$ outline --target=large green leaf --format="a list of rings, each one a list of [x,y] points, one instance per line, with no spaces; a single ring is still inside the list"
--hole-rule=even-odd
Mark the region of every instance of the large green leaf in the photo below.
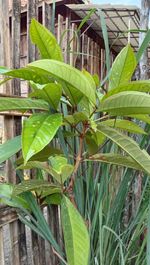
[[[52,108],[57,109],[58,105],[59,104],[62,93],[62,86],[59,84],[54,83],[50,83],[46,85],[41,89],[37,89],[39,88],[34,89],[34,92],[30,93],[30,97],[34,97],[36,98],[43,99],[48,102],[51,106]]]
[[[136,162],[130,157],[129,156],[125,156],[113,153],[100,153],[95,155],[94,155],[89,158],[88,160],[97,161],[101,161],[99,162],[105,163],[112,164],[125,167],[130,168],[137,170],[143,170],[143,168]]]
[[[49,110],[49,108],[48,103],[43,100],[38,100],[19,98],[14,98],[0,97],[0,111],[15,110],[30,110],[30,109]]]
[[[110,139],[119,146],[134,160],[138,163],[143,170],[149,174],[150,174],[150,157],[146,151],[145,150],[141,150],[137,143],[132,139],[129,137],[124,135],[115,129],[103,125],[99,125],[98,128],[102,134],[104,134],[106,137]]]
[[[39,60],[29,64],[28,67],[32,69],[36,72],[36,68],[38,71],[39,69],[43,71],[51,76],[53,76],[60,81],[65,82],[70,85],[74,87],[77,91],[79,91],[84,95],[89,98],[89,100],[95,104],[96,100],[95,91],[94,92],[95,87],[94,83],[92,87],[92,85],[83,73],[77,69],[69,65],[59,61],[53,60],[43,59],[45,60]]]
[[[58,129],[61,126],[62,122],[62,118],[61,114],[52,114],[54,115],[45,114],[39,113],[41,114],[36,114],[32,115],[29,119],[25,120],[23,125],[22,140],[23,158],[24,156],[25,163],[34,155],[39,152],[52,140]]]
[[[144,128],[142,128],[133,122],[128,120],[114,119],[111,119],[101,122],[102,125],[106,125],[112,127],[119,128],[119,129],[127,131],[133,133],[146,134],[146,132],[142,129]]]
[[[150,81],[148,80],[143,80],[139,81],[133,81],[119,86],[109,91],[108,92],[104,97],[103,95],[102,101],[111,96],[112,95],[125,91],[133,91],[146,92],[150,92]]]
[[[26,209],[27,208],[29,208],[29,206],[25,199],[24,198],[20,196],[16,196],[15,198],[12,198],[12,195],[14,186],[13,184],[9,184],[3,183],[5,184],[0,184],[0,203],[2,203],[8,205],[12,207],[22,207]]]
[[[61,192],[60,187],[57,186],[47,181],[41,180],[25,180],[20,183],[21,184],[14,185],[12,195],[12,197],[15,197],[25,192],[30,191],[36,191],[40,193],[43,191],[43,194],[47,189],[47,195],[56,193],[60,193]],[[43,197],[42,195],[41,193],[41,197]],[[45,198],[45,195],[44,196]]]
[[[29,161],[39,161],[43,162],[47,161],[50,156],[55,155],[59,155],[57,154],[61,155],[62,153],[62,151],[61,150],[48,145],[41,150],[41,151],[30,158]],[[23,157],[19,157],[16,161],[17,166],[18,165],[23,164],[24,160],[23,161]]]
[[[32,81],[38,84],[46,84],[54,81],[53,77],[49,75],[44,71],[41,70],[43,69],[36,69],[36,71],[32,68],[31,68],[25,67],[27,68],[13,69],[6,69],[8,70],[2,73],[2,74],[6,76],[8,76],[14,78],[20,78],[20,79]]]
[[[63,196],[62,202],[61,205],[61,216],[64,235],[65,243],[65,247],[67,256],[67,260],[69,265],[88,265],[89,251],[90,248],[89,237],[87,229],[82,218],[77,210],[69,200],[67,197]]]
[[[60,48],[58,44],[57,43],[55,36],[47,29],[36,20],[34,19],[32,19],[30,26],[30,36],[33,43],[36,44],[40,51],[40,52],[42,59],[53,59],[61,61],[63,61],[63,56]]]
[[[116,58],[112,66],[112,67],[109,79],[110,81],[109,86],[109,90],[112,89],[113,89],[124,83],[128,82],[131,78],[133,74],[137,64],[135,56],[133,50],[130,45],[129,43],[125,48],[122,49],[122,50]]]
[[[12,156],[18,152],[21,148],[21,138],[20,136],[16,136],[18,137],[14,137],[13,139],[7,141],[3,144],[0,145],[0,164],[5,161]]]
[[[116,115],[120,116],[123,115],[142,114],[150,114],[150,95],[140,92],[122,92],[120,93],[119,93],[110,97],[101,103],[100,107],[100,111],[109,113],[116,116]]]

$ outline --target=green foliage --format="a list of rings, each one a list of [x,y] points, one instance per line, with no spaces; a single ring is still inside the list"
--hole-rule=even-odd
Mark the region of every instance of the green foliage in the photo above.
[[[0,164],[5,161],[12,156],[18,152],[21,148],[21,138],[22,137],[18,136],[14,138],[10,140],[9,140],[3,144],[0,145]]]
[[[67,257],[68,264],[73,265],[87,265],[89,256],[88,256],[90,244],[89,243],[89,236],[86,227],[82,218],[78,212],[74,207],[68,198],[64,196],[62,200],[61,207],[61,213],[62,223],[64,235],[65,242],[65,246]]]
[[[109,89],[113,89],[126,82],[130,81],[135,69],[137,64],[135,56],[133,51],[130,45],[129,44],[124,48],[122,50],[116,58],[113,64],[110,75],[109,80],[110,80]]]
[[[63,61],[63,57],[62,52],[59,45],[57,43],[56,39],[52,33],[51,33],[43,26],[37,21],[34,19],[32,19],[30,27],[30,33],[31,41],[35,44],[36,44],[40,52],[42,59],[54,59],[59,61]]]
[[[23,155],[25,163],[34,155],[41,151],[53,138],[62,123],[62,118],[61,114],[55,114],[51,115],[47,114],[33,114],[30,118],[24,121],[22,135],[22,145]]]
[[[0,163],[8,159],[22,149],[22,156],[16,160],[16,172],[21,182],[15,185],[6,183],[0,185],[0,202],[18,208],[20,220],[49,242],[57,252],[62,264],[66,264],[65,255],[69,265],[90,265],[99,264],[120,265],[145,264],[146,258],[145,254],[146,238],[141,244],[141,237],[146,229],[149,203],[145,198],[145,194],[148,190],[150,170],[150,155],[141,147],[148,146],[150,103],[150,81],[131,81],[134,72],[138,61],[148,43],[149,32],[136,57],[129,43],[116,58],[110,70],[109,46],[106,25],[103,13],[99,11],[101,22],[103,26],[103,33],[106,50],[106,57],[107,75],[101,84],[110,90],[104,96],[98,88],[100,83],[98,76],[93,76],[85,70],[80,71],[73,67],[63,62],[62,52],[53,35],[39,23],[35,20],[32,20],[30,31],[32,41],[38,48],[42,59],[29,64],[24,68],[11,70],[0,66],[0,72],[4,77],[2,83],[13,78],[19,78],[29,81],[33,92],[28,96],[37,99],[0,98],[0,111],[13,110],[26,111],[26,110],[34,111],[30,118],[24,120],[22,131],[22,143],[19,135],[0,146]],[[39,207],[52,204],[61,205],[61,216],[65,245],[65,254],[57,243]],[[137,178],[137,172],[141,171],[144,176],[142,180],[143,190],[136,212],[124,223],[128,193],[133,186],[132,180]],[[35,169],[35,179],[24,180],[24,170]],[[136,141],[132,139],[133,134],[136,134]],[[86,16],[79,28],[86,22]],[[50,181],[46,180],[48,173]],[[90,17],[94,11],[90,11]],[[130,209],[131,201],[128,206]]]

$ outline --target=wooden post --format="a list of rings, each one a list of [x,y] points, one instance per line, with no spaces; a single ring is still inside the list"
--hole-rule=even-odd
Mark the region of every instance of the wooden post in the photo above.
[[[150,1],[148,0],[142,0],[141,3],[140,21],[140,29],[145,30],[147,30],[149,25],[149,21],[150,7]],[[148,79],[148,50],[146,50],[143,55],[141,59],[139,64],[140,72],[140,79],[143,80]],[[145,35],[144,31],[143,33],[142,31],[139,36],[139,46],[143,42]]]
[[[3,228],[0,228],[0,263],[1,265],[5,265],[4,254],[3,238]]]

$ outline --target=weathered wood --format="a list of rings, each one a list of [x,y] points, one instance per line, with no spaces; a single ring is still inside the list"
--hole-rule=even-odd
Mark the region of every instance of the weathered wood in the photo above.
[[[143,0],[141,1],[141,5],[140,22],[140,29],[145,30],[147,30],[149,26],[149,22],[150,6],[150,1],[148,0]],[[143,55],[141,59],[139,64],[140,70],[140,79],[144,80],[147,79],[148,79],[148,50],[146,50]],[[143,32],[141,32],[139,36],[139,44],[140,46],[145,36],[145,33]]]
[[[5,265],[4,254],[3,238],[3,228],[0,228],[0,263],[1,265]]]
[[[38,0],[31,0],[27,2],[27,45],[28,53],[27,51],[28,57],[28,63],[33,61],[34,59],[35,61],[36,55],[36,50],[35,45],[32,44],[30,38],[30,25],[32,18],[38,18]]]
[[[52,9],[50,5],[44,1],[42,4],[42,23],[47,29],[51,30],[51,23]]]

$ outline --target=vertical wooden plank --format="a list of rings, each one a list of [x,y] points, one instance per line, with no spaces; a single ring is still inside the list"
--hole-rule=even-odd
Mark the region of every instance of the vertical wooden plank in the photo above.
[[[87,69],[90,73],[90,39],[88,36],[87,41]]]
[[[44,1],[42,4],[42,23],[47,29],[51,31],[51,23],[52,9],[50,5]]]
[[[65,34],[66,38],[64,40],[65,49],[65,53],[64,58],[66,63],[69,62],[70,58],[70,55],[67,48],[68,46],[69,41],[70,37],[69,26],[69,19],[70,18],[66,17],[65,25],[66,35]]]
[[[4,254],[3,238],[3,228],[0,228],[0,263],[1,265],[5,265]]]
[[[60,43],[61,38],[63,31],[63,15],[62,17],[59,13],[58,16],[58,21],[57,34],[57,40],[60,45]]]
[[[36,50],[35,45],[32,44],[30,38],[30,33],[29,31],[30,25],[32,18],[38,18],[38,0],[29,0],[31,1],[27,1],[27,38],[28,54],[28,63],[33,61],[34,59],[35,61],[36,55]]]
[[[32,44],[30,38],[30,25],[32,18],[38,18],[38,0],[31,0],[27,2],[27,57],[28,63],[33,61],[35,60],[37,55],[35,45]],[[32,231],[31,233],[32,243],[32,253],[33,261],[34,265],[41,265],[40,263],[39,250],[38,237],[36,233]],[[33,173],[34,172],[31,172],[31,178]]]

